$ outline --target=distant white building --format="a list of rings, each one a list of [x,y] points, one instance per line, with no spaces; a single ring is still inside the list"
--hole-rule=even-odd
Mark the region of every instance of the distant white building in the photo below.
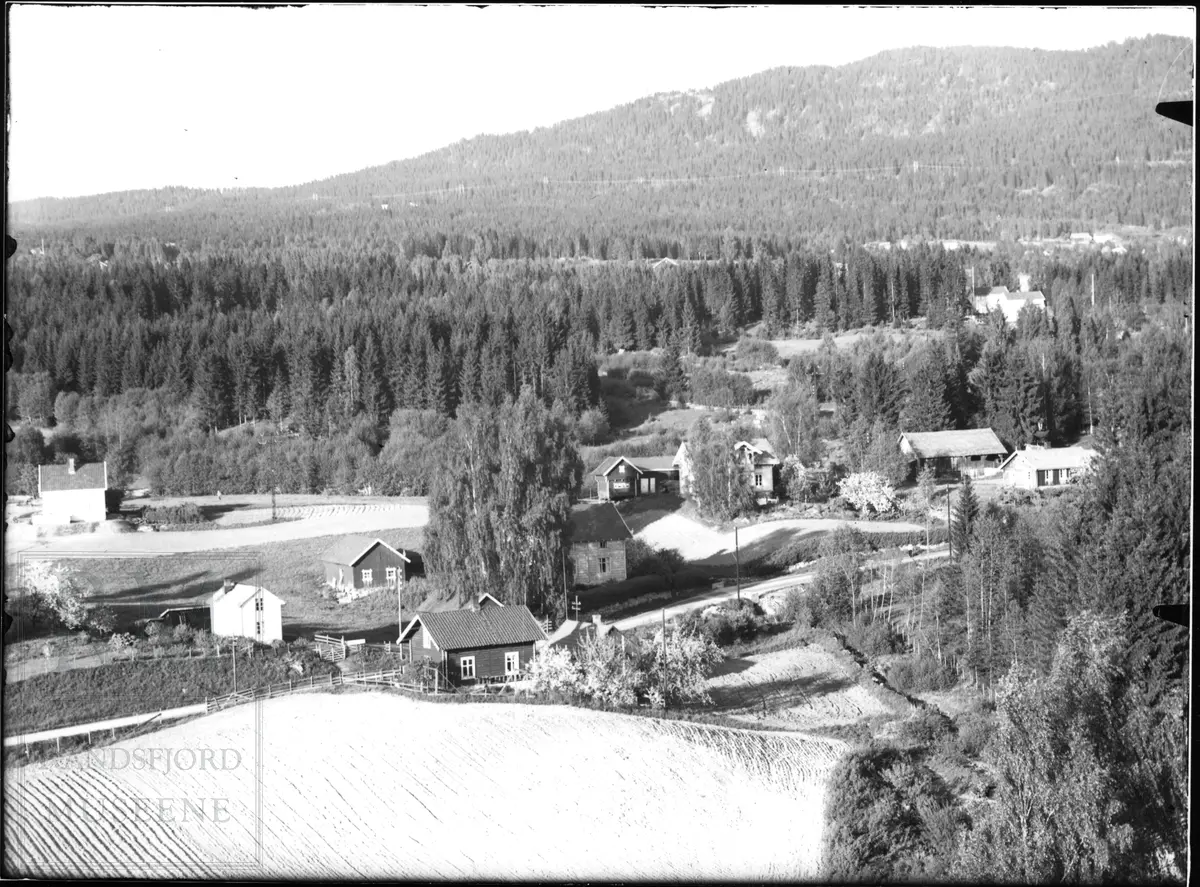
[[[103,522],[106,518],[107,462],[78,464],[74,458],[69,458],[64,465],[44,465],[38,467],[38,495],[42,502],[42,513],[36,517],[36,523],[53,524],[68,524],[74,521],[89,522]]]
[[[1001,466],[1003,482],[1008,485],[1031,489],[1060,486],[1072,482],[1089,469],[1098,455],[1095,451],[1076,446],[1057,448],[1030,446],[1009,456]]]
[[[1027,305],[1032,305],[1042,311],[1046,312],[1046,303],[1044,295],[1039,291],[1010,292],[1005,285],[986,289],[976,290],[973,300],[974,310],[978,315],[987,315],[998,308],[1003,313],[1007,322],[1015,326],[1020,311]]]
[[[282,626],[281,611],[284,601],[265,589],[257,586],[227,583],[213,595],[209,605],[211,630],[214,635],[229,637],[246,637],[265,644],[282,639]]]

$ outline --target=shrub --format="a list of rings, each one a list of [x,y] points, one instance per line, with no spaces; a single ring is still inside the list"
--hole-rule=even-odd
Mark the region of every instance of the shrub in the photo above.
[[[175,524],[196,524],[208,522],[195,503],[188,502],[174,506],[149,506],[144,509],[141,515],[143,521],[150,523]]]
[[[955,732],[954,724],[946,715],[934,708],[918,709],[911,717],[899,723],[897,734],[902,741],[910,742],[925,748],[929,747]]]
[[[869,471],[849,475],[838,484],[839,493],[857,510],[865,512],[869,509],[877,513],[885,513],[893,510],[896,506],[895,492],[890,484],[878,473]]]
[[[865,625],[851,625],[847,630],[846,635],[848,644],[868,656],[875,657],[899,652],[904,649],[904,637],[895,629],[890,620],[881,618]]]
[[[172,636],[177,643],[186,644],[190,644],[193,638],[195,633],[191,626],[184,623],[180,623],[173,629]]]
[[[776,348],[767,341],[750,338],[743,338],[738,341],[735,354],[737,360],[750,365],[755,368],[777,366],[780,362],[780,357]]]
[[[987,744],[995,730],[996,720],[993,714],[981,711],[968,711],[957,716],[955,720],[957,731],[957,749],[963,754],[972,758],[978,758]]]
[[[806,629],[814,626],[815,622],[812,612],[808,605],[806,597],[798,589],[792,588],[787,594],[784,599],[783,605],[777,616],[782,620],[793,623],[795,626]]]
[[[891,683],[898,689],[906,693],[946,690],[954,684],[954,676],[950,669],[930,655],[919,657],[902,659],[891,666],[888,676]]]

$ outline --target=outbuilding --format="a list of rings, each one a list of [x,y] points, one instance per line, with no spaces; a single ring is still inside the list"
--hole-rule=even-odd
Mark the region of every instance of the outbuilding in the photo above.
[[[342,538],[322,555],[326,584],[342,592],[368,591],[383,587],[397,587],[407,580],[411,559],[406,551],[396,549],[381,539],[358,535],[350,535]]]
[[[999,472],[1001,463],[1007,454],[1007,449],[991,428],[956,431],[914,432],[903,432],[899,438],[899,447],[918,471],[931,466],[939,476],[956,473],[969,476],[975,479],[994,475]]]
[[[227,582],[212,597],[210,603],[210,622],[212,634],[220,636],[250,638],[260,643],[268,644],[282,639],[281,611],[284,601],[260,586]]]
[[[1005,484],[1026,489],[1036,489],[1059,486],[1073,482],[1091,467],[1098,454],[1093,450],[1076,446],[1056,448],[1031,446],[1012,454],[1001,466],[1002,478]]]

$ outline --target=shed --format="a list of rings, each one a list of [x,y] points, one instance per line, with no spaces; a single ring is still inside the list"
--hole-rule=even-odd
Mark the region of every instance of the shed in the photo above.
[[[449,681],[458,684],[518,679],[533,656],[535,645],[546,640],[546,634],[526,606],[489,605],[470,609],[418,613],[400,633],[399,640],[404,657],[414,661],[426,660],[444,667]]]
[[[633,458],[622,456],[613,456],[605,459],[590,475],[595,478],[598,500],[617,500],[645,495],[667,492],[678,482],[679,472],[671,456]]]

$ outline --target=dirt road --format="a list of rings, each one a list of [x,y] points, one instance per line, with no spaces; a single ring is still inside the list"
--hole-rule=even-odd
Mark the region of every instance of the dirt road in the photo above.
[[[276,524],[191,531],[112,534],[81,534],[38,539],[36,527],[19,524],[8,527],[5,539],[5,559],[13,563],[21,553],[50,553],[86,556],[129,555],[145,556],[234,548],[338,534],[369,533],[387,529],[425,526],[428,521],[428,507],[423,504],[362,503],[353,505],[298,505],[283,509],[284,516],[293,511],[299,519]],[[262,517],[270,519],[269,508]]]
[[[637,533],[637,537],[657,548],[672,548],[678,550],[684,559],[698,565],[729,565],[736,561],[734,531],[719,531],[679,514],[671,514],[652,523]],[[737,542],[743,563],[759,558],[808,535],[830,532],[846,523],[865,533],[890,532],[919,532],[925,529],[914,523],[882,521],[849,521],[830,519],[790,519],[756,524],[737,531]]]

